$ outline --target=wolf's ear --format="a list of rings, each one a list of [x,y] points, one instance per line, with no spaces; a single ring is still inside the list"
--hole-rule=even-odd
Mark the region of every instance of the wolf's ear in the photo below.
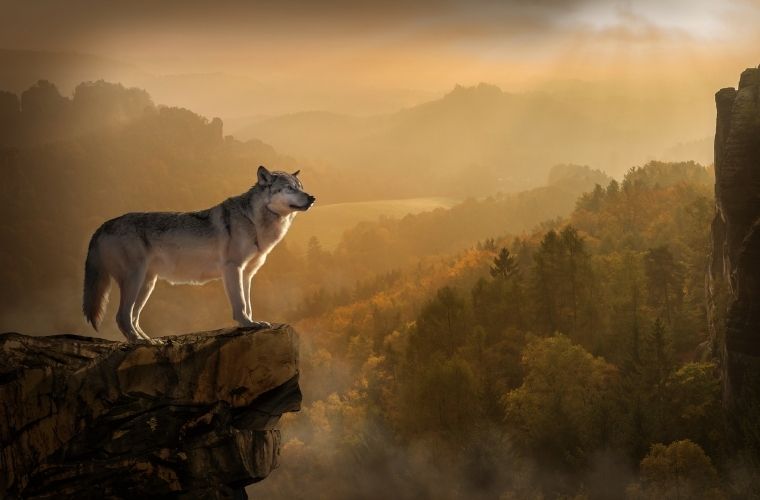
[[[292,175],[295,177],[299,175],[300,171],[300,169],[296,171],[291,174]]]
[[[258,167],[257,176],[257,180],[259,184],[263,185],[267,185],[271,184],[273,177],[270,171],[263,165]]]

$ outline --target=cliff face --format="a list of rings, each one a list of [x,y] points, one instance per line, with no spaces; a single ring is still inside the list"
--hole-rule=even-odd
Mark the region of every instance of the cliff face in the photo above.
[[[724,401],[732,428],[738,438],[756,452],[760,450],[760,436],[756,433],[760,425],[760,67],[744,70],[741,76],[738,89],[728,88],[722,89],[716,94],[717,120],[715,141],[716,213],[712,228],[712,259],[708,276],[708,302],[714,346],[722,361],[724,389]]]
[[[175,498],[210,498],[245,497],[243,486],[265,478],[277,465],[281,435],[274,427],[283,412],[298,411],[300,404],[297,334],[286,325],[268,330],[224,330],[166,338],[163,345],[128,344],[78,336],[31,337],[13,333],[0,334],[0,491],[3,497],[112,498],[136,498],[171,495]]]

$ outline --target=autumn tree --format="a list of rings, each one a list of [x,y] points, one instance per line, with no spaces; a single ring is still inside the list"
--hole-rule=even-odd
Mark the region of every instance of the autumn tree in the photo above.
[[[437,352],[434,362],[428,363],[413,372],[414,376],[401,385],[403,410],[400,415],[401,423],[401,432],[409,438],[432,437],[447,443],[461,445],[465,443],[465,439],[478,423],[479,416],[478,389],[476,378],[470,365],[459,356],[447,357]]]
[[[677,438],[682,439],[687,437],[703,446],[710,451],[717,451],[718,444],[723,438],[721,391],[720,381],[716,365],[711,362],[690,362],[683,365],[671,374],[668,382],[669,392],[670,412],[674,422],[672,433]]]
[[[609,443],[612,436],[613,414],[611,404],[617,375],[614,367],[601,358],[593,356],[565,336],[560,335],[536,340],[529,344],[523,352],[522,362],[525,370],[525,377],[521,386],[505,395],[506,424],[511,431],[515,444],[525,453],[540,459],[543,463],[575,469],[583,465],[593,451]]]
[[[654,444],[648,453],[640,463],[640,482],[628,488],[628,495],[629,499],[642,500],[655,498],[666,500],[693,499],[716,500],[725,498],[719,487],[717,472],[710,459],[698,445],[689,440],[680,440],[667,445],[661,444]]]

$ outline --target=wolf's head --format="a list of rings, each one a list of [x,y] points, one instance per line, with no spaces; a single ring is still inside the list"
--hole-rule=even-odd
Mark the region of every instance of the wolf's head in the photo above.
[[[265,166],[259,166],[257,174],[257,184],[267,189],[269,199],[266,205],[271,211],[281,216],[285,216],[297,211],[306,211],[313,205],[316,199],[315,197],[303,191],[303,185],[297,177],[300,171],[297,171],[292,174],[278,171],[270,172]]]

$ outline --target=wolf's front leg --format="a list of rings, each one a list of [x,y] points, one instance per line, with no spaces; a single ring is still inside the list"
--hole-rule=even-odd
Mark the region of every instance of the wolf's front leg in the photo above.
[[[232,310],[233,319],[242,326],[250,326],[251,321],[246,315],[246,307],[243,292],[243,267],[235,263],[227,263],[224,268],[223,279],[225,288]]]
[[[243,276],[243,296],[245,308],[245,315],[249,320],[253,321],[252,311],[252,307],[250,295],[251,285],[253,274],[249,272]]]
[[[233,319],[240,325],[246,327],[257,327],[268,326],[268,323],[253,321],[246,314],[246,298],[244,297],[243,274],[242,266],[232,263],[225,264],[223,279],[225,287],[232,309]]]
[[[246,274],[243,279],[244,289],[244,297],[246,309],[246,315],[255,326],[270,328],[271,324],[265,321],[257,321],[253,319],[252,304],[250,295],[251,291],[251,285],[254,274],[255,276],[256,269],[253,269]]]

